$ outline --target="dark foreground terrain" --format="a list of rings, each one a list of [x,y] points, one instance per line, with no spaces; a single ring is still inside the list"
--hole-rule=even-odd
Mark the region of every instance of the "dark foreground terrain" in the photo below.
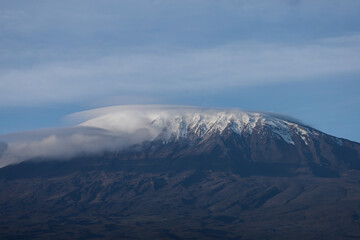
[[[360,239],[360,173],[352,169],[341,176],[332,178],[323,178],[306,175],[288,177],[250,176],[241,176],[230,171],[196,170],[185,170],[178,172],[140,172],[108,168],[86,168],[79,164],[77,169],[73,163],[26,163],[1,169],[2,178],[0,182],[0,239]],[[34,176],[20,173],[30,172],[33,168]],[[74,168],[67,168],[70,164]]]
[[[220,134],[216,132],[200,137],[189,131],[188,138],[165,142],[161,139],[135,146],[120,152],[105,153],[97,156],[85,156],[67,161],[44,159],[40,161],[28,161],[0,169],[0,239],[274,239],[334,239],[360,239],[360,144],[324,134],[308,128],[306,138],[298,132],[303,128],[290,128],[293,143],[286,141],[266,125],[257,125],[251,134],[234,132],[230,126]]]

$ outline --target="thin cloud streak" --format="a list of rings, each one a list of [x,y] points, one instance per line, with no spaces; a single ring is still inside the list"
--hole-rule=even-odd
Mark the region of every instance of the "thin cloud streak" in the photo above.
[[[98,128],[92,127],[79,126],[75,127],[50,129],[26,132],[22,132],[0,136],[0,168],[8,165],[17,163],[28,160],[39,161],[43,159],[52,160],[67,160],[77,156],[102,153],[105,151],[118,151],[126,147],[151,139],[152,137],[148,130],[143,128],[139,128],[130,133],[120,132],[121,131],[113,132]]]
[[[101,154],[107,151],[119,151],[129,146],[141,143],[145,141],[155,139],[160,133],[162,129],[153,125],[154,118],[160,115],[177,114],[178,111],[186,109],[192,111],[196,111],[200,108],[181,106],[164,106],[160,105],[152,106],[119,106],[95,109],[88,111],[76,113],[66,117],[77,124],[73,127],[46,129],[33,131],[13,133],[4,135],[0,135],[0,168],[9,165],[31,160],[33,161],[50,160],[69,160],[75,157],[83,155]]]
[[[204,49],[167,50],[149,52],[145,54],[129,54],[102,57],[98,59],[84,60],[65,62],[56,62],[40,64],[26,69],[16,69],[1,71],[0,76],[0,106],[23,104],[39,104],[43,102],[67,102],[94,97],[102,97],[115,96],[120,92],[132,92],[139,95],[143,92],[184,90],[195,89],[211,89],[244,86],[311,79],[341,74],[360,72],[360,48],[359,35],[325,39],[309,44],[296,45],[268,44],[249,42]]]

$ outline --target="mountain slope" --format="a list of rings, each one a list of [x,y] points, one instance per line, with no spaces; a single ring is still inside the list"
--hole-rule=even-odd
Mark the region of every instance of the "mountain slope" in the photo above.
[[[135,109],[113,108],[94,113],[79,125],[80,129],[98,129],[104,136],[110,132],[111,139],[116,142],[116,136],[131,136],[131,146],[81,154],[69,159],[37,158],[0,168],[0,238],[7,239],[205,239],[360,239],[360,144],[328,135],[294,120],[262,113],[249,113],[238,110],[208,109],[158,106],[154,108],[142,107]],[[141,135],[141,141],[132,141]]]
[[[303,172],[310,172],[315,175],[324,177],[337,176],[343,171],[351,169],[360,169],[360,149],[359,144],[343,139],[330,136],[308,126],[302,124],[295,120],[264,113],[245,112],[240,110],[206,109],[175,107],[171,108],[159,106],[155,108],[127,109],[111,109],[112,112],[97,116],[81,124],[81,126],[97,127],[113,131],[125,131],[130,129],[125,125],[129,122],[142,123],[153,137],[149,141],[127,150],[125,156],[122,152],[118,153],[121,159],[138,159],[145,158],[158,160],[163,159],[162,165],[172,165],[187,166],[183,163],[188,159],[193,164],[203,165],[209,168],[216,165],[246,174],[247,168],[250,172],[257,173],[256,169],[264,168],[270,171],[271,167],[278,168],[289,168],[286,174],[299,174]],[[133,132],[135,127],[130,127]],[[231,164],[225,167],[226,163]]]
[[[2,239],[164,239],[317,239],[355,239],[360,237],[360,205],[359,173],[339,178],[289,177],[243,177],[228,171],[183,171],[175,173],[159,172],[147,173],[136,171],[80,170],[64,175],[46,178],[36,177],[8,181],[0,180],[0,204],[1,208],[0,235]]]

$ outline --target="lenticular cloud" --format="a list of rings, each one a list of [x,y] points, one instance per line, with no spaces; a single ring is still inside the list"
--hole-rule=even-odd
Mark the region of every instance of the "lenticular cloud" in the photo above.
[[[69,159],[81,154],[89,154],[100,153],[104,151],[117,151],[129,146],[153,139],[159,134],[159,129],[152,126],[151,121],[159,111],[165,113],[166,106],[119,106],[115,107],[102,108],[73,114],[66,118],[78,123],[73,127],[48,129],[33,131],[8,134],[0,136],[0,167],[21,162],[27,160],[56,159]],[[172,109],[169,106],[167,110]],[[174,110],[179,107],[173,107]]]
[[[209,110],[183,106],[165,106],[161,105],[143,106],[138,105],[134,106],[119,106],[102,108],[76,113],[66,117],[69,120],[75,123],[75,127],[47,129],[34,131],[14,133],[0,136],[0,167],[28,160],[55,159],[69,159],[81,154],[89,154],[100,153],[104,151],[117,151],[132,145],[156,138],[161,132],[163,125],[157,125],[153,123],[158,118],[166,119],[182,112],[211,111]]]
[[[9,134],[0,136],[0,168],[7,165],[21,162],[27,160],[55,159],[69,159],[80,154],[92,154],[107,151],[111,151],[120,150],[125,147],[151,139],[153,136],[149,130],[140,126],[132,131],[120,131],[122,130],[112,131],[96,127],[90,127],[80,125],[73,127],[41,130]]]
[[[101,153],[105,151],[119,151],[129,146],[158,138],[166,142],[172,139],[186,137],[190,129],[192,134],[199,135],[209,132],[221,132],[230,124],[234,131],[240,134],[244,131],[251,131],[258,122],[269,124],[275,127],[278,135],[289,143],[293,144],[288,128],[288,124],[279,118],[274,118],[271,114],[244,112],[237,109],[220,109],[183,106],[149,105],[134,105],[130,106],[116,106],[97,109],[76,113],[66,117],[74,123],[75,127],[49,129],[9,134],[0,136],[0,167],[28,160],[70,159],[76,156]]]

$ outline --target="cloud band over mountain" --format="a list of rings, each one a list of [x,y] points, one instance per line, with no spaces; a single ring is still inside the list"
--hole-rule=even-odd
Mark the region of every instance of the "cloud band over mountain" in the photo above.
[[[298,121],[286,116],[271,116],[273,114],[245,112],[238,109],[229,109],[182,106],[156,105],[130,105],[128,106],[118,106],[102,108],[77,113],[67,116],[67,120],[77,125],[73,127],[48,129],[34,131],[15,133],[0,136],[0,167],[26,160],[58,159],[62,160],[71,158],[80,155],[88,155],[101,153],[105,151],[118,151],[135,144],[153,140],[161,134],[164,141],[168,141],[173,137],[177,138],[186,137],[187,132],[190,128],[197,134],[202,134],[208,131],[223,131],[229,124],[233,125],[235,131],[240,133],[245,128],[251,129],[259,122],[272,124],[276,126],[278,134],[288,142],[292,143],[291,136],[288,135],[284,121],[298,123]]]

